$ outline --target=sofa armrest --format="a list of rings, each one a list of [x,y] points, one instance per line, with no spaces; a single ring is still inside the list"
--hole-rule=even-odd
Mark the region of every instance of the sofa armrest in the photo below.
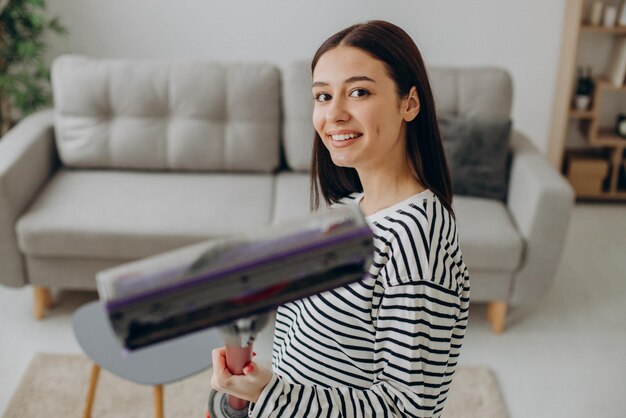
[[[525,249],[520,267],[515,276],[511,296],[509,302],[513,304],[529,304],[539,299],[550,287],[557,272],[565,242],[566,235],[575,199],[574,191],[566,180],[522,133],[513,130],[511,141],[512,157],[507,205],[512,218],[525,242]]]
[[[58,159],[54,142],[53,125],[54,116],[52,110],[45,110],[33,114],[25,118],[8,132],[0,141],[0,284],[15,287],[22,286],[27,283],[22,256],[19,252],[15,230],[15,223],[28,206],[58,165]]]

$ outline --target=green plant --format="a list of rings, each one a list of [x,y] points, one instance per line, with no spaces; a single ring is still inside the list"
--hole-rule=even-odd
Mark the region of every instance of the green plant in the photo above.
[[[68,33],[61,24],[58,17],[47,19],[44,14],[45,0],[0,0],[0,135],[4,135],[20,118],[42,107],[51,103],[50,76],[48,67],[44,61],[44,55],[46,48],[45,36],[49,31],[62,35]]]

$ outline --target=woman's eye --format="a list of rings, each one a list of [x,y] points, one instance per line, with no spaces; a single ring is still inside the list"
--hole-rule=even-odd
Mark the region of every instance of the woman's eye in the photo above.
[[[316,101],[323,102],[329,101],[331,98],[332,97],[328,94],[324,93],[319,93],[315,94],[314,98]]]
[[[351,97],[364,97],[369,95],[370,93],[369,91],[365,89],[360,88],[352,91],[350,94]]]

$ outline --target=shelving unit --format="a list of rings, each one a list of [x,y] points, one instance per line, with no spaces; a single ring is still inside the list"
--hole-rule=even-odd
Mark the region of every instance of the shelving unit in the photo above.
[[[552,138],[548,151],[548,156],[556,168],[563,172],[575,189],[577,198],[589,200],[615,200],[626,201],[626,139],[615,134],[612,128],[601,126],[602,104],[609,95],[626,95],[626,86],[614,86],[604,75],[594,77],[595,86],[590,108],[586,110],[576,110],[572,105],[575,91],[576,61],[582,36],[607,36],[615,38],[626,35],[626,26],[608,28],[601,26],[592,26],[585,22],[583,15],[585,0],[567,0],[559,73],[555,104],[553,113]],[[619,4],[614,1],[606,0],[605,4]],[[575,140],[569,141],[573,136]]]
[[[622,27],[606,28],[602,26],[592,26],[588,24],[584,23],[583,23],[579,26],[581,26],[581,31],[584,32],[596,32],[603,33],[622,34],[626,34],[626,27]]]

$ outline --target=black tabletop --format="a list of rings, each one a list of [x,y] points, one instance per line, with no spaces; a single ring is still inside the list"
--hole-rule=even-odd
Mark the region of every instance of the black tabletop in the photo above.
[[[134,351],[127,351],[116,338],[106,315],[105,308],[101,302],[91,302],[77,310],[73,317],[73,330],[79,344],[85,353],[89,357],[101,367],[127,380],[142,384],[153,385],[170,383],[203,371],[212,366],[211,353],[213,349],[224,345],[217,329],[211,329],[187,335],[177,339]]]

